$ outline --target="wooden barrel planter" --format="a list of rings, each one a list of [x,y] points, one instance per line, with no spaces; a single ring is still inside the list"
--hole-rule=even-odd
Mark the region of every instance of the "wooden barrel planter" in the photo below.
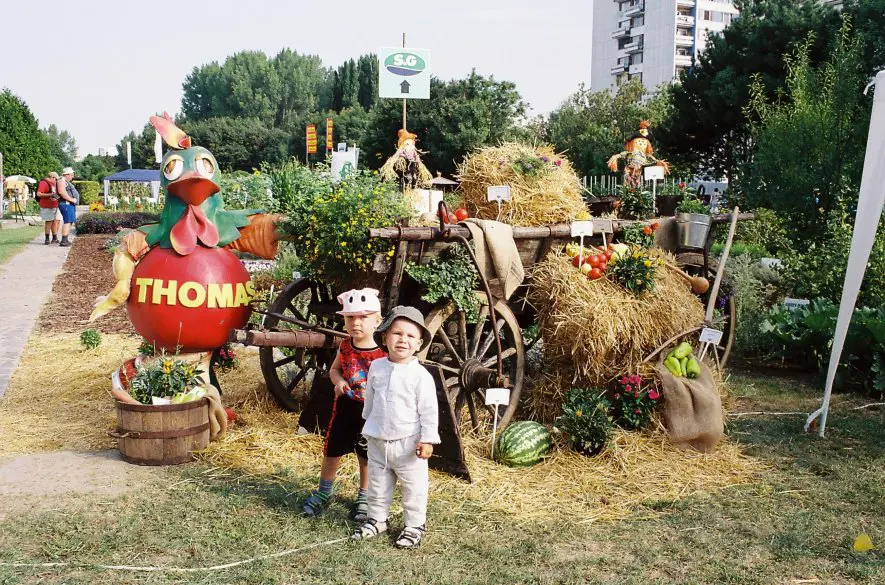
[[[210,436],[209,425],[209,404],[206,398],[181,404],[169,405],[154,405],[132,404],[117,401],[117,429],[108,434],[118,439],[118,447],[124,460],[130,463],[142,465],[172,465],[186,463],[193,459],[192,453],[208,446]]]

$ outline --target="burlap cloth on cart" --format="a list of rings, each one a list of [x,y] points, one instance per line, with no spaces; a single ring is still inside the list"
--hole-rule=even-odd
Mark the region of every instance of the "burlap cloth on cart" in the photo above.
[[[712,451],[724,435],[724,426],[721,400],[711,370],[701,361],[701,374],[694,379],[673,376],[663,364],[663,352],[655,369],[661,380],[664,401],[663,406],[663,417],[670,441],[680,448],[685,449],[691,448],[704,453]]]

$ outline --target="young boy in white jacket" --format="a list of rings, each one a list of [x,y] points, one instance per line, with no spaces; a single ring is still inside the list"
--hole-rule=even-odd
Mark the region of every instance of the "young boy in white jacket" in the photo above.
[[[394,543],[401,548],[417,548],[425,532],[429,477],[428,464],[434,445],[440,442],[438,431],[438,410],[435,385],[430,374],[414,355],[431,342],[431,335],[424,325],[423,315],[416,308],[399,306],[394,308],[375,333],[378,343],[387,349],[388,357],[373,361],[369,370],[364,397],[363,417],[365,421],[363,432],[368,441],[368,520],[354,531],[353,538],[359,540],[373,537],[387,530],[387,519],[397,479],[401,488],[405,527]]]

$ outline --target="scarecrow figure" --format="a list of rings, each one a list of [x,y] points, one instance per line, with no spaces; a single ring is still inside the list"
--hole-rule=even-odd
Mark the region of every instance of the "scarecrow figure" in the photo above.
[[[415,144],[418,136],[403,129],[399,129],[398,134],[397,151],[388,159],[381,169],[381,177],[386,180],[398,179],[403,193],[412,189],[428,187],[433,177],[421,160],[420,153]]]
[[[608,166],[611,171],[617,171],[619,159],[626,158],[626,165],[624,171],[624,184],[629,187],[637,188],[641,185],[643,168],[652,164],[656,164],[663,167],[665,173],[669,173],[669,167],[668,163],[653,156],[653,149],[649,134],[649,123],[644,120],[640,122],[639,131],[630,136],[626,142],[624,151],[611,157],[608,161]]]

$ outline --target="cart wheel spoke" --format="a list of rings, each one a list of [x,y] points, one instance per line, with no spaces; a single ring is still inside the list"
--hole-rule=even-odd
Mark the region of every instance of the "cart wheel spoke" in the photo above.
[[[455,359],[459,365],[463,365],[464,359],[458,353],[455,349],[450,339],[444,329],[440,328],[438,332],[440,338],[447,350]]]
[[[484,341],[482,346],[476,356],[478,360],[481,359],[486,356],[486,355],[494,342],[495,336],[493,332],[489,331],[488,335]],[[500,335],[502,327],[504,326],[505,322],[503,319],[499,319],[497,323],[497,333]]]
[[[458,346],[465,360],[469,357],[468,343],[466,325],[466,316],[464,311],[458,310]]]
[[[302,368],[294,378],[288,384],[286,389],[289,394],[291,394],[302,380],[304,379],[308,371],[307,369]]]
[[[456,368],[445,365],[443,363],[427,360],[423,360],[422,364],[429,368],[439,367],[441,369],[446,372],[455,374],[460,376],[460,369]]]
[[[489,309],[488,304],[482,304],[480,308],[479,315],[475,327],[470,347],[469,356],[476,357],[485,322],[489,315]]]
[[[284,358],[273,363],[274,368],[278,368],[300,359],[301,357],[297,351],[292,355]]]
[[[464,395],[471,421],[471,425],[474,430],[478,430],[480,427],[480,423],[477,411],[474,402],[473,398],[472,393],[468,392],[464,392],[463,396]]]
[[[517,351],[516,348],[511,347],[504,350],[503,351],[501,356],[502,362],[508,358],[516,354]],[[497,363],[497,355],[496,355],[484,361],[482,364],[485,367],[490,367]]]

